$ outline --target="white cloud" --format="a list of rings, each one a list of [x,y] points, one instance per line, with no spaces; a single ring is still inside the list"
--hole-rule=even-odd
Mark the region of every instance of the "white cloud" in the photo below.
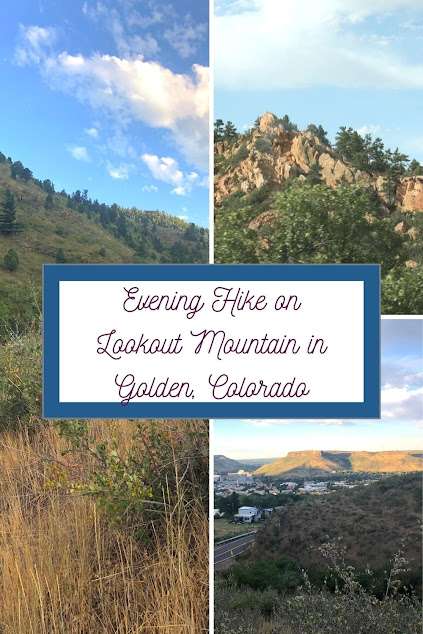
[[[122,164],[118,167],[114,167],[108,160],[106,166],[107,171],[112,178],[118,180],[127,180],[129,177],[129,173],[131,166],[126,164]]]
[[[370,134],[374,135],[380,132],[381,128],[379,125],[369,124],[370,125],[365,125],[357,129],[357,131],[360,135],[364,136],[366,134]]]
[[[411,19],[399,25],[401,26],[401,27],[408,30],[417,31],[423,31],[423,24],[420,24],[416,22],[416,20]]]
[[[194,55],[197,51],[197,45],[202,41],[203,41],[207,33],[207,25],[202,23],[195,24],[188,15],[185,19],[184,24],[174,24],[172,29],[165,29],[163,36],[182,58],[186,58]]]
[[[406,387],[399,388],[395,387],[391,387],[382,390],[381,396],[382,412],[382,418],[388,419],[417,421],[421,420],[422,416],[423,387],[411,390]]]
[[[142,57],[128,59],[96,53],[89,57],[71,55],[66,52],[53,54],[46,45],[46,34],[37,32],[38,26],[22,30],[18,56],[21,64],[36,64],[51,87],[74,95],[79,101],[88,103],[96,110],[108,112],[122,126],[131,122],[140,122],[155,128],[161,128],[170,132],[174,141],[188,162],[200,169],[208,170],[208,136],[209,68],[194,64],[191,75],[175,73],[156,62],[144,61]]]
[[[189,220],[189,216],[185,215],[178,215],[180,216],[176,216],[180,219],[185,221]]]
[[[154,155],[144,154],[140,157],[148,167],[156,179],[161,180],[167,183],[177,185],[182,183],[184,179],[183,173],[179,169],[178,161],[170,157],[164,157],[160,158]]]
[[[70,153],[74,159],[85,162],[91,162],[91,160],[90,156],[89,156],[86,148],[82,146],[67,146],[67,149]]]
[[[17,48],[15,52],[15,60],[19,65],[23,65],[31,63],[39,64],[46,54],[46,48],[49,49],[54,43],[56,39],[56,30],[52,28],[45,28],[34,25],[26,27],[19,24],[19,36],[21,44]]]
[[[155,155],[144,154],[140,157],[150,170],[154,178],[175,186],[171,191],[171,194],[182,196],[186,195],[191,191],[193,184],[200,184],[197,172],[191,172],[185,175],[179,168],[179,164],[174,158],[168,157],[159,157]]]
[[[320,85],[343,87],[411,89],[423,89],[423,66],[406,62],[394,39],[380,35],[364,38],[357,34],[352,25],[391,11],[401,11],[401,16],[406,9],[421,9],[421,0],[314,0],[304,0],[300,3],[295,0],[261,0],[248,9],[244,5],[236,14],[224,12],[215,17],[215,36],[220,45],[215,48],[215,83],[224,89],[273,90]]]
[[[146,185],[142,187],[142,191],[147,192],[158,192],[158,188],[156,186],[152,185],[148,186]]]
[[[302,425],[331,426],[342,427],[355,425],[354,421],[339,419],[303,419],[299,420],[295,419],[244,419],[256,427],[266,427],[296,425]]]
[[[141,28],[147,28],[156,24],[163,22],[166,14],[172,16],[174,12],[171,4],[166,5],[161,2],[157,7],[151,7],[151,14],[149,15],[142,14],[135,10],[130,11],[126,16],[126,24],[130,27],[137,26]]]
[[[107,29],[111,34],[114,40],[119,54],[125,57],[130,57],[139,55],[152,56],[158,53],[159,46],[155,38],[148,34],[143,37],[136,35],[132,35],[128,34],[121,17],[116,8],[110,9],[103,3],[97,2],[94,8],[90,8],[86,2],[83,8],[83,12],[95,21],[101,20]]]
[[[97,128],[93,127],[92,128],[86,129],[85,132],[86,134],[95,139],[97,139],[99,135]]]
[[[187,193],[187,191],[185,187],[180,186],[171,190],[171,194],[179,195],[181,196],[185,196]]]

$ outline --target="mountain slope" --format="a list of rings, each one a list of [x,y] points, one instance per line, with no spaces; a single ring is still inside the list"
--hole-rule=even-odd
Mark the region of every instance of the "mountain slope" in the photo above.
[[[250,472],[261,467],[263,465],[274,460],[273,458],[263,459],[246,459],[243,461],[239,461],[231,459],[223,455],[214,455],[214,474],[229,473],[227,472],[235,473],[241,469]]]
[[[412,560],[411,568],[416,569],[421,563],[421,536],[419,530],[421,515],[422,485],[420,474],[408,474],[401,476],[395,476],[367,485],[358,485],[354,489],[339,491],[323,496],[305,496],[294,504],[285,506],[283,512],[274,518],[257,533],[255,544],[249,553],[248,562],[273,559],[284,556],[296,559],[302,567],[322,566],[324,561],[317,548],[321,544],[341,537],[341,546],[346,546],[346,562],[363,569],[367,565],[374,569],[387,565],[390,559],[400,548],[404,550],[406,558]]]
[[[23,303],[31,304],[33,294],[38,295],[41,289],[42,265],[46,263],[62,262],[73,263],[152,263],[208,262],[208,231],[161,212],[150,212],[122,208],[117,205],[105,205],[89,199],[86,192],[77,191],[70,196],[64,192],[56,193],[50,181],[41,182],[33,178],[30,172],[18,162],[12,163],[0,153],[0,205],[5,201],[7,189],[13,193],[16,209],[16,220],[21,230],[11,234],[0,233],[0,318],[9,328],[24,325],[35,310],[35,298],[31,311]],[[19,260],[18,269],[11,271],[3,264],[5,256],[11,248],[17,252]]]
[[[350,452],[332,451],[300,451],[298,452],[289,452],[287,456],[269,464],[264,465],[255,471],[255,475],[289,475],[293,477],[319,477],[329,473],[346,471],[357,472],[363,471],[368,472],[407,472],[423,470],[422,453],[415,451]]]

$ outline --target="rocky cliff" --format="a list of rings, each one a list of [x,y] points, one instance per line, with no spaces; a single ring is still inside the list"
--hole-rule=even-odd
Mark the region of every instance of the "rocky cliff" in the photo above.
[[[248,135],[239,135],[235,142],[219,141],[215,144],[215,201],[218,205],[227,196],[240,189],[246,194],[266,185],[270,191],[278,191],[285,181],[296,178],[305,179],[314,164],[321,166],[321,179],[328,187],[335,188],[344,183],[356,183],[376,192],[383,203],[387,203],[383,189],[384,176],[375,172],[371,173],[354,168],[345,158],[338,155],[332,148],[310,132],[286,130],[274,114],[266,111],[260,119],[259,128]],[[423,176],[408,176],[401,179],[396,188],[394,205],[402,210],[423,212]]]

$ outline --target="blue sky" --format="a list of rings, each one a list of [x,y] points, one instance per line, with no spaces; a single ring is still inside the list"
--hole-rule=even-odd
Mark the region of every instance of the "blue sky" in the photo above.
[[[0,151],[29,167],[38,179],[50,178],[59,190],[88,189],[90,196],[104,202],[145,209],[159,209],[204,226],[208,224],[208,3],[191,0],[179,0],[173,3],[155,0],[20,0],[0,3],[0,70],[2,81],[0,100]]]
[[[310,450],[357,450],[370,451],[412,449],[423,449],[423,319],[383,319],[381,331],[382,420],[214,420],[214,454],[223,454],[233,459],[275,457],[286,455],[287,451]]]
[[[267,110],[279,116],[286,114],[303,130],[309,123],[322,124],[333,142],[337,129],[343,124],[381,137],[386,147],[397,148],[423,163],[423,5],[422,0],[305,0],[216,0],[215,117],[233,121],[239,130],[252,125],[257,117]]]

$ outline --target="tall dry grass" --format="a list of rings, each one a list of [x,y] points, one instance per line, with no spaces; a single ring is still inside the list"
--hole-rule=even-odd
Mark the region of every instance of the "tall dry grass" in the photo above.
[[[52,427],[46,427],[31,435],[23,431],[1,432],[0,440],[0,634],[131,634],[142,633],[197,634],[208,631],[208,519],[203,499],[188,499],[182,483],[176,491],[168,492],[164,483],[164,517],[144,540],[137,539],[131,532],[113,524],[92,498],[69,494],[66,488],[50,487],[53,473],[80,471],[90,466],[61,453],[66,447],[65,442]],[[121,421],[123,444],[130,445],[134,430],[131,421]],[[107,423],[91,423],[97,437],[107,436]]]

